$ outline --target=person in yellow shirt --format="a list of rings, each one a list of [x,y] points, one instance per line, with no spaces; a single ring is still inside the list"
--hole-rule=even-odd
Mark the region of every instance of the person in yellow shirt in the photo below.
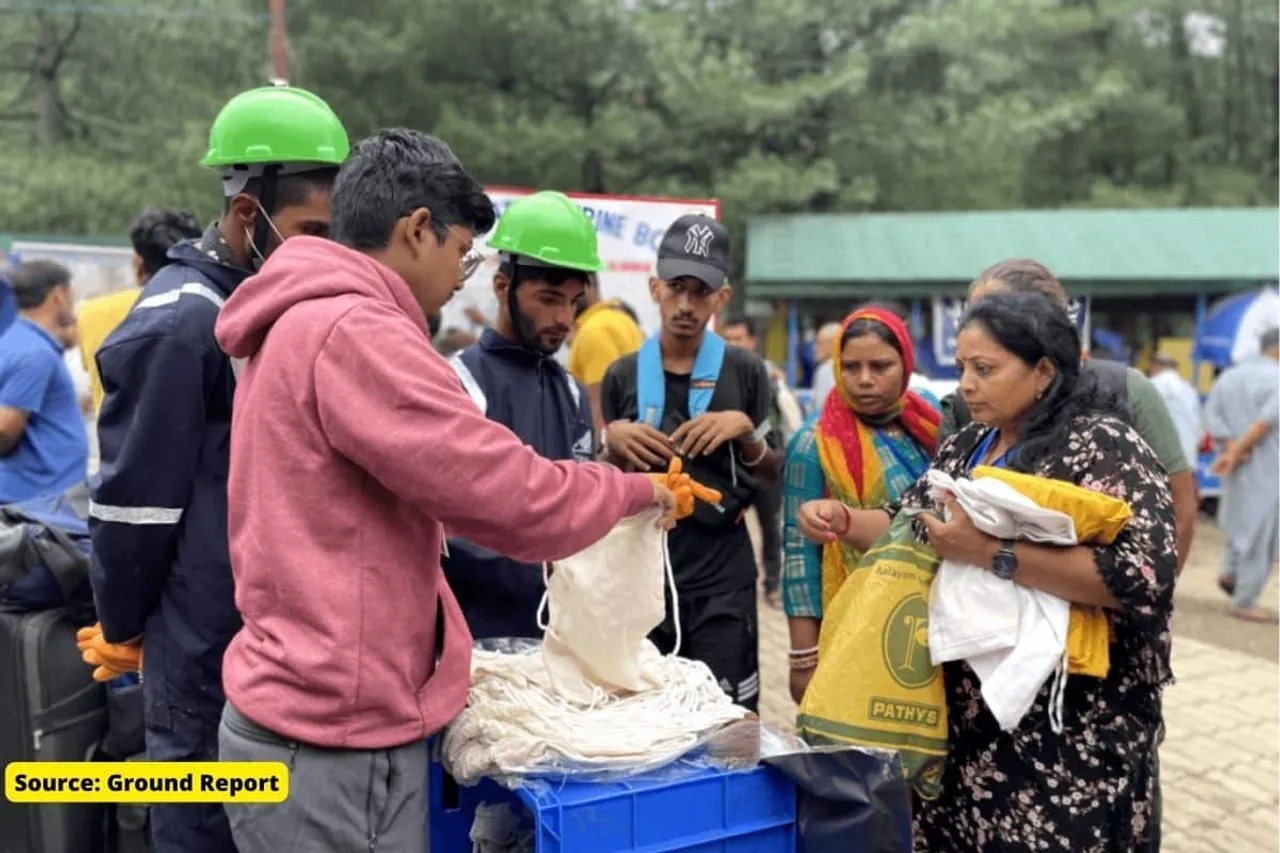
[[[130,238],[134,252],[133,265],[137,287],[115,292],[91,299],[83,303],[77,317],[78,340],[83,364],[90,378],[92,398],[92,413],[96,415],[102,404],[104,393],[96,362],[96,353],[104,341],[128,314],[137,299],[143,285],[160,269],[168,263],[167,254],[170,247],[183,240],[198,238],[202,230],[191,212],[149,208],[136,218],[130,228]]]
[[[610,365],[618,358],[638,351],[645,338],[635,319],[615,300],[603,300],[600,295],[597,277],[592,276],[585,291],[581,309],[576,317],[568,363],[568,371],[587,388],[594,428],[597,436],[604,425],[601,409],[601,383]]]

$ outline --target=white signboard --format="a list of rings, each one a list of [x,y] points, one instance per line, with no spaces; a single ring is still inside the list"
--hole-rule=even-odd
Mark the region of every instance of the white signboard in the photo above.
[[[597,277],[603,298],[623,300],[635,311],[646,334],[656,333],[660,323],[658,312],[649,294],[648,283],[653,271],[659,241],[670,224],[685,213],[696,212],[718,217],[718,203],[712,200],[695,200],[580,194],[568,193],[588,214],[596,225],[601,257],[609,267]],[[479,240],[476,246],[487,255],[485,261],[462,289],[443,309],[441,329],[455,327],[478,334],[480,327],[468,314],[481,315],[491,323],[496,319],[497,305],[492,289],[492,280],[498,264],[498,257]],[[486,189],[500,214],[511,202],[533,191],[526,189],[491,187]]]
[[[130,287],[136,287],[132,249],[127,247],[69,244],[15,240],[10,247],[10,253],[21,261],[48,260],[62,264],[71,271],[73,289],[79,301]]]

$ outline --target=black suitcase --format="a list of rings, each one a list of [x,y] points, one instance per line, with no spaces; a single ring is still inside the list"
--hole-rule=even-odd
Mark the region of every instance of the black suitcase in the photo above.
[[[107,687],[107,715],[106,734],[91,750],[87,760],[113,762],[145,760],[145,744],[143,698],[141,682],[121,687],[118,683]],[[148,807],[141,804],[105,804],[103,816],[103,845],[100,853],[151,853],[154,849],[151,843]]]
[[[62,609],[23,614],[0,612],[0,709],[0,768],[14,761],[83,761],[103,736],[107,712],[105,688],[92,680],[92,668],[82,661],[74,633],[81,626]],[[104,806],[97,804],[16,804],[0,798],[0,853],[90,853],[103,849]]]

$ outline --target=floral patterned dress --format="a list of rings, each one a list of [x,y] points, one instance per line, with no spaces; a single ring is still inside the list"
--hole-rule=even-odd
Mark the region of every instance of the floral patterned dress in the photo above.
[[[1176,542],[1172,501],[1166,477],[1155,455],[1132,428],[1110,416],[1092,415],[1075,419],[1064,448],[1035,466],[1035,475],[1067,481],[1129,502],[1134,516],[1113,545],[1093,548],[1098,571],[1121,609],[1109,612],[1112,634],[1109,675],[1103,680],[1080,676],[1067,679],[1062,734],[1049,729],[1049,688],[1043,688],[1018,730],[1004,734],[984,704],[976,674],[963,662],[944,664],[949,720],[949,749],[940,798],[919,804],[914,821],[915,853],[1069,851],[1073,853],[1126,853],[1143,850],[1151,843],[1154,794],[1152,764],[1162,729],[1161,691],[1172,679],[1170,664],[1172,594],[1176,565]],[[941,443],[933,465],[954,476],[967,476],[971,456],[990,428],[973,422]],[[904,493],[899,507],[931,507],[923,481]]]

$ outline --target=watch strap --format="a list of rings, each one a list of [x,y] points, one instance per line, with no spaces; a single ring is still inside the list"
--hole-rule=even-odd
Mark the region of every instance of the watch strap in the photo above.
[[[1015,540],[1003,539],[993,561],[992,570],[998,577],[1006,580],[1011,579],[1018,566],[1016,554],[1014,550]]]

